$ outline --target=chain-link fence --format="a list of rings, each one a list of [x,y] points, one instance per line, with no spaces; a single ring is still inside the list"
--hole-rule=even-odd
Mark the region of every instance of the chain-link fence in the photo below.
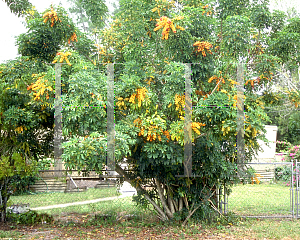
[[[68,221],[86,221],[81,217],[91,215],[106,218],[112,216],[116,219],[133,218],[141,219],[152,218],[154,213],[150,210],[146,210],[136,205],[132,197],[135,193],[134,189],[127,183],[121,185],[122,179],[107,175],[100,176],[93,172],[88,176],[81,176],[76,172],[69,174],[63,170],[60,177],[53,177],[54,171],[46,171],[40,172],[39,177],[35,184],[30,186],[31,191],[26,194],[21,194],[11,197],[12,208],[16,211],[22,212],[31,209],[43,213],[47,213],[59,219],[64,219]],[[279,163],[248,163],[248,170],[253,173],[251,179],[241,179],[241,183],[236,184],[232,187],[229,195],[220,194],[221,202],[221,207],[223,212],[233,212],[241,216],[266,218],[271,217],[289,218],[298,217],[299,195],[299,163],[281,162]]]
[[[77,221],[85,221],[84,216],[88,219],[92,219],[88,216],[103,218],[107,218],[111,217],[117,220],[132,218],[144,219],[148,217],[152,217],[151,210],[146,210],[139,206],[133,201],[133,197],[136,193],[129,183],[123,182],[122,178],[117,178],[107,175],[98,175],[92,172],[87,176],[82,176],[76,172],[70,173],[63,171],[58,172],[54,170],[52,171],[44,171],[39,173],[34,184],[31,184],[24,193],[21,193],[11,196],[8,209],[15,213],[22,213],[26,212],[30,209],[42,213],[47,213],[56,219],[76,222]]]
[[[299,189],[296,179],[300,179],[298,175],[299,171],[297,164],[289,162],[277,162],[275,163],[251,163],[247,165],[253,173],[252,177],[249,179],[241,179],[241,183],[233,186],[229,195],[225,197],[224,205],[226,206],[225,210],[235,213],[242,216],[253,217],[298,217],[298,195]]]

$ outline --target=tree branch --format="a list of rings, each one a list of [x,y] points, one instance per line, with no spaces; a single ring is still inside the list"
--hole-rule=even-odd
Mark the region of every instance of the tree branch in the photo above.
[[[212,95],[219,85],[221,81],[220,80],[213,90],[209,96],[208,94],[208,97]]]
[[[172,215],[175,213],[175,208],[174,207],[173,200],[169,194],[168,196],[167,200],[168,198],[168,203],[170,211],[171,211]]]
[[[175,208],[176,213],[178,210],[179,212],[178,205],[178,201],[174,199],[172,199],[173,205]]]
[[[161,184],[159,180],[156,178],[155,177],[155,181],[157,188],[158,194],[161,200],[161,202],[165,210],[168,217],[171,218],[173,217],[173,215],[169,208],[167,204],[163,193],[163,189],[161,188]]]
[[[183,206],[183,199],[182,196],[179,200],[179,206],[178,207],[180,212],[182,210]]]
[[[187,209],[189,210],[189,206],[188,201],[186,195],[185,197],[184,195],[183,200],[185,204]]]
[[[128,177],[127,173],[117,164],[116,165],[116,171],[119,175],[123,175],[125,179],[125,181],[129,182],[136,190],[142,192],[146,199],[151,203],[158,213],[159,215],[160,213],[160,218],[164,221],[168,220],[168,217],[160,207],[156,204],[142,187],[138,184],[137,185],[133,184],[132,180]]]
[[[186,218],[184,222],[182,223],[183,227],[187,222],[188,220],[194,213],[201,205],[200,205],[197,207],[191,212],[189,214]]]

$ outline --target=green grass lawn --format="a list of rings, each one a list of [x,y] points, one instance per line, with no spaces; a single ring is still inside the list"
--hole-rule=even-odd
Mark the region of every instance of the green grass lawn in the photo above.
[[[290,187],[279,183],[275,184],[265,183],[251,185],[251,184],[244,185],[240,184],[233,187],[231,193],[228,198],[228,211],[232,211],[239,215],[252,216],[263,216],[286,215],[290,215]]]
[[[236,226],[229,227],[225,227],[224,229],[217,231],[221,233],[225,233],[228,235],[233,234],[232,239],[254,239],[265,240],[269,239],[288,240],[300,240],[300,227],[299,220],[283,219],[249,219],[244,221]]]
[[[126,198],[121,198],[113,200],[104,201],[82,205],[78,205],[61,208],[56,208],[49,210],[40,210],[37,212],[43,213],[47,213],[51,215],[60,215],[69,213],[88,214],[113,214],[111,215],[117,214],[121,215],[132,214],[139,215],[150,214],[150,211],[148,210],[145,212],[132,201],[132,197],[124,197]]]
[[[29,203],[31,208],[45,206],[60,204],[68,203],[77,202],[107,197],[118,196],[119,194],[116,187],[111,188],[91,188],[84,192],[64,193],[45,193],[33,194],[17,196],[12,196],[10,199],[13,204],[23,203]]]
[[[290,188],[281,183],[274,184],[264,183],[251,185],[251,184],[244,185],[240,184],[233,187],[231,193],[228,198],[228,210],[242,216],[285,216],[290,215]],[[13,204],[21,203],[29,203],[31,208],[67,203],[77,202],[101,198],[116,196],[118,195],[116,188],[101,188],[99,189],[89,189],[85,192],[71,193],[43,193],[30,195],[14,196],[10,197]],[[59,214],[65,212],[87,213],[92,212],[126,212],[131,213],[135,212],[137,208],[134,202],[132,202],[131,197],[126,198],[89,204],[72,206],[48,210],[39,210],[42,212],[46,212],[52,214]]]
[[[85,192],[63,193],[44,193],[16,196],[12,196],[10,199],[13,204],[23,203],[29,203],[31,208],[60,204],[77,202],[109,197],[117,196],[121,195],[117,192],[117,188],[100,188],[96,189],[92,188]],[[132,200],[132,196],[118,199],[86,204],[82,205],[77,205],[60,208],[55,208],[48,210],[38,210],[39,213],[47,213],[51,215],[60,215],[70,213],[86,214],[90,213],[107,214],[127,214],[144,215],[145,212],[138,207],[136,205]],[[150,214],[150,211],[147,211],[147,214]]]

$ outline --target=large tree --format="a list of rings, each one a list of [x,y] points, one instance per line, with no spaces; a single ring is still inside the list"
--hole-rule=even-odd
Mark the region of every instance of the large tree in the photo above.
[[[246,66],[245,70],[245,133],[246,155],[244,161],[250,161],[253,154],[258,147],[257,138],[263,138],[263,125],[266,118],[261,97],[255,93],[264,86],[271,83],[278,59],[264,49],[267,44],[265,38],[271,17],[267,4],[253,5],[242,3],[228,5],[229,1],[221,2],[216,12],[213,3],[205,4],[199,1],[133,1],[121,0],[113,22],[110,27],[103,30],[100,35],[102,45],[98,47],[99,65],[115,61],[115,83],[115,112],[116,148],[115,153],[116,171],[134,186],[138,191],[137,201],[152,204],[161,219],[166,220],[178,215],[187,220],[193,214],[204,217],[211,205],[217,205],[216,193],[222,185],[230,186],[237,177],[235,156],[237,107],[237,66],[240,61],[244,61]],[[91,170],[101,171],[105,160],[107,135],[105,121],[96,121],[106,117],[105,111],[98,109],[98,115],[92,115],[95,109],[75,110],[65,109],[65,125],[67,141],[64,145],[64,159],[68,167],[87,172]],[[193,172],[197,177],[177,177],[183,175],[184,143],[185,67],[184,63],[192,63],[192,94],[193,110],[192,114],[193,164]],[[81,103],[95,102],[94,91],[105,100],[107,89],[101,85],[105,82],[105,69],[101,68],[103,72],[96,85],[95,74],[88,71],[69,80],[70,91],[66,95],[71,103],[74,96]],[[71,121],[88,116],[90,122],[97,122],[97,129],[86,126],[84,132],[79,133],[79,125]],[[77,84],[90,81],[95,83],[86,89]],[[122,169],[120,164],[126,157],[129,169]],[[90,98],[78,97],[88,93]],[[77,126],[76,134],[72,136]]]
[[[227,189],[235,180],[239,179],[236,154],[237,116],[237,108],[240,104],[237,89],[238,85],[237,68],[240,62],[244,62],[245,102],[245,157],[242,162],[250,161],[254,152],[260,147],[256,140],[263,137],[263,125],[268,118],[264,110],[264,104],[269,98],[257,94],[258,91],[272,85],[277,67],[284,60],[283,47],[281,52],[271,46],[283,46],[280,31],[291,31],[294,38],[293,25],[286,27],[282,15],[269,12],[266,0],[256,4],[238,1],[218,1],[217,9],[214,2],[188,1],[171,1],[121,0],[119,9],[115,12],[113,24],[99,32],[99,44],[93,45],[92,41],[79,31],[61,8],[54,8],[46,10],[43,16],[36,12],[28,16],[29,31],[18,38],[20,52],[30,60],[44,64],[50,61],[67,63],[62,66],[63,133],[65,141],[63,159],[67,168],[87,173],[92,170],[101,173],[106,162],[107,142],[108,138],[106,117],[108,108],[106,64],[114,62],[115,108],[115,170],[134,186],[138,191],[137,201],[142,204],[151,204],[162,220],[172,219],[177,215],[186,222],[194,213],[199,217],[206,217],[212,206],[218,205],[217,192],[222,185]],[[185,75],[186,67],[185,63],[191,63],[192,113],[192,172],[198,177],[184,177],[184,147],[185,103]],[[44,105],[53,103],[51,96],[46,94],[46,82],[36,79],[27,85],[27,93],[36,105],[41,99]],[[298,59],[294,41],[286,51],[293,57],[290,66],[294,66]],[[125,158],[127,159],[128,169],[120,167]],[[53,71],[51,67],[45,70],[50,76]],[[55,38],[48,39],[49,34]]]

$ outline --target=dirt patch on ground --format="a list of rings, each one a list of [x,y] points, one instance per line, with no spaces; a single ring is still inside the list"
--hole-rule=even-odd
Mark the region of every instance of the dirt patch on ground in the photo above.
[[[82,239],[102,239],[117,240],[126,239],[130,240],[137,239],[191,239],[208,239],[212,240],[223,239],[237,239],[242,240],[257,239],[252,237],[236,237],[232,235],[220,233],[213,233],[213,231],[205,231],[201,230],[197,233],[192,234],[170,228],[166,229],[150,228],[144,227],[137,230],[133,227],[119,228],[117,229],[113,227],[104,227],[100,226],[96,227],[82,227],[78,226],[70,227],[61,227],[53,225],[54,226],[41,226],[29,227],[25,229],[18,228],[18,229],[12,231],[16,231],[20,234],[18,238],[12,238],[15,239],[71,239],[77,240]]]
[[[95,214],[90,214],[86,215],[74,213],[72,214],[62,214],[55,217],[55,222],[52,224],[43,224],[31,226],[19,225],[8,223],[4,224],[0,224],[0,229],[3,231],[9,231],[12,236],[10,237],[0,239],[64,239],[72,240],[87,239],[98,239],[119,240],[124,239],[128,240],[139,239],[205,239],[213,240],[220,239],[241,239],[245,240],[252,239],[256,239],[250,235],[244,233],[243,237],[237,237],[232,234],[225,233],[221,233],[215,229],[205,229],[200,226],[202,225],[194,225],[184,228],[173,226],[166,226],[162,224],[153,224],[153,226],[143,226],[141,222],[122,219],[114,224],[106,224],[106,220],[98,223],[91,224],[91,219],[95,219]],[[233,226],[228,226],[228,228],[232,228],[232,232],[236,231]]]

